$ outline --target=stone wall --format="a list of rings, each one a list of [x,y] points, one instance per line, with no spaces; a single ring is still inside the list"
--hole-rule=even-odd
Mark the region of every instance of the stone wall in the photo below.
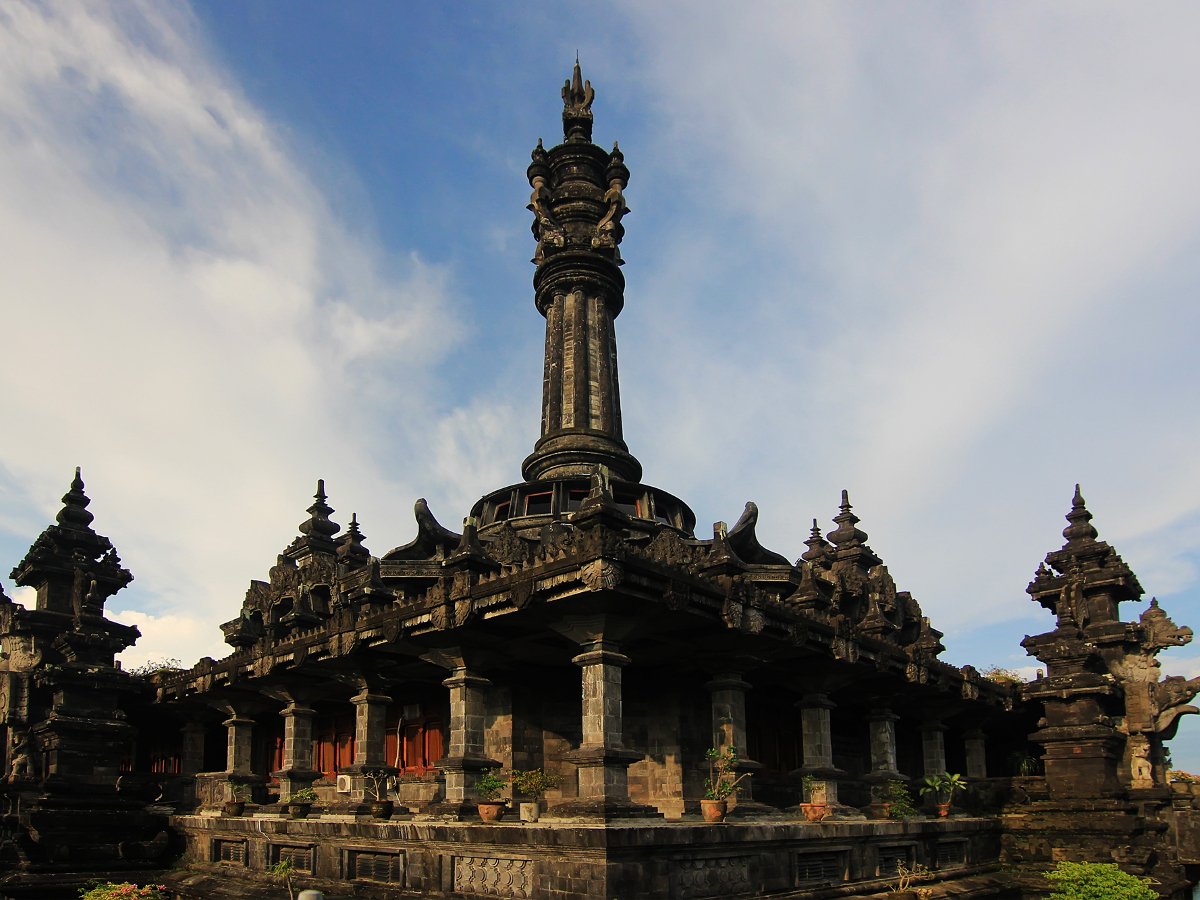
[[[502,823],[494,825],[416,821],[393,823],[269,817],[239,818],[180,816],[172,824],[186,836],[185,866],[166,879],[187,899],[276,897],[279,889],[266,878],[265,869],[281,859],[291,859],[301,886],[319,887],[332,896],[395,898],[404,896],[570,900],[600,897],[736,898],[779,892],[817,892],[821,896],[862,896],[887,890],[896,862],[924,863],[949,882],[958,896],[1001,896],[1004,882],[995,872],[999,846],[998,822],[995,818],[915,819],[902,822],[774,823],[707,825],[695,823],[590,826],[577,823]]]

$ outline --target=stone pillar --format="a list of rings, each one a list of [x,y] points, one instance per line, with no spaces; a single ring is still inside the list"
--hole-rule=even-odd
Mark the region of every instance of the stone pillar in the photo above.
[[[814,692],[806,695],[797,703],[801,713],[803,764],[802,774],[815,778],[811,802],[824,802],[832,807],[838,805],[836,777],[843,773],[835,767],[833,761],[830,711],[836,706],[825,693]]]
[[[388,767],[385,754],[387,708],[393,698],[388,696],[364,691],[350,699],[356,710],[356,740],[354,766],[360,769],[376,769]]]
[[[189,722],[181,730],[182,734],[181,749],[181,774],[192,775],[203,771],[205,739],[206,729],[198,722]]]
[[[722,750],[730,746],[735,747],[738,754],[744,756],[746,752],[746,730],[745,691],[751,686],[735,673],[724,673],[717,675],[705,685],[711,696],[713,728],[713,746]]]
[[[875,708],[869,712],[870,744],[870,757],[871,771],[869,776],[872,781],[882,782],[901,778],[898,770],[895,727],[898,717],[887,708]]]
[[[230,774],[247,775],[252,774],[252,732],[254,720],[246,718],[240,718],[236,715],[222,722],[227,729],[227,759],[225,773]]]
[[[986,753],[986,745],[984,733],[977,728],[964,735],[964,742],[966,762],[966,778],[971,779],[983,779],[987,777]]]
[[[939,721],[931,720],[922,723],[922,742],[924,775],[928,776],[941,774],[947,771],[944,741],[945,726]]]
[[[450,691],[450,721],[447,757],[437,762],[445,777],[445,802],[453,807],[464,808],[473,797],[474,787],[481,772],[487,769],[499,767],[500,763],[484,755],[485,692],[492,685],[488,679],[470,673],[465,666],[456,666],[452,675],[442,682]]]
[[[563,757],[577,766],[578,784],[578,799],[555,809],[571,814],[594,815],[604,818],[626,815],[655,814],[652,810],[630,804],[628,790],[628,767],[643,754],[624,749],[622,714],[622,668],[631,662],[613,643],[598,639],[588,643],[584,652],[571,660],[582,669],[582,741],[580,747]]]
[[[747,757],[746,711],[745,692],[752,686],[735,673],[721,673],[705,684],[711,695],[713,737],[713,746],[720,750],[733,746],[738,756],[736,774],[753,773],[764,767]],[[750,806],[763,807],[753,801],[753,778],[749,777],[739,782],[740,793],[731,797],[731,805],[734,809],[741,808],[748,813]],[[771,810],[764,808],[755,810],[756,814]]]
[[[285,801],[298,790],[311,786],[320,773],[313,771],[313,726],[314,710],[291,703],[279,713],[284,719],[284,739],[282,769],[274,775],[280,780],[280,801]]]

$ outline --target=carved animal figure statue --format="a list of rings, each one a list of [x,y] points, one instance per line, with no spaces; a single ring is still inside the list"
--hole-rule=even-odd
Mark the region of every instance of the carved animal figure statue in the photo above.
[[[35,777],[32,752],[33,748],[32,741],[27,732],[14,730],[13,735],[8,780]]]

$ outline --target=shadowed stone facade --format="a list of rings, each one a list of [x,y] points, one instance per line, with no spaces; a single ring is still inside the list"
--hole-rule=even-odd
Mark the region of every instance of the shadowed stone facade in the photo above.
[[[756,536],[757,506],[697,537],[694,514],[682,500],[646,482],[622,435],[615,324],[625,302],[620,250],[630,173],[619,150],[591,143],[593,91],[577,66],[563,89],[563,142],[547,150],[539,140],[530,165],[535,307],[546,320],[541,432],[516,484],[486,494],[453,531],[417,500],[413,540],[374,556],[355,515],[343,533],[321,481],[295,537],[222,628],[231,655],[138,679],[112,665],[138,632],[103,618],[104,600],[131,580],[109,543],[94,532],[78,474],[58,518],[14,571],[15,582],[38,590],[35,611],[0,598],[5,765],[0,897],[53,897],[94,876],[153,877],[187,898],[277,896],[265,870],[289,861],[303,882],[336,897],[589,898],[643,897],[868,896],[887,890],[899,863],[932,868],[934,896],[1020,897],[1045,888],[1036,875],[1060,858],[1110,861],[1157,878],[1165,895],[1184,897],[1199,861],[1196,795],[1166,782],[1164,749],[1200,683],[1160,677],[1155,654],[1192,637],[1153,602],[1136,623],[1120,621],[1117,604],[1141,597],[1136,577],[1098,536],[1077,491],[1062,549],[1049,554],[1028,592],[1057,617],[1055,630],[1025,639],[1046,674],[1020,687],[941,662],[941,635],[871,547],[845,491],[827,534],[816,524],[796,561],[764,547]],[[548,791],[540,820],[483,824],[476,809],[481,777],[495,768],[542,769],[562,780]],[[965,774],[971,786],[949,817],[877,818],[871,789],[949,771]],[[724,824],[699,818],[708,749],[733,747],[748,781]],[[804,782],[829,815],[811,824],[800,814]],[[291,818],[288,800],[316,794],[305,818]],[[379,783],[395,812],[370,809]]]

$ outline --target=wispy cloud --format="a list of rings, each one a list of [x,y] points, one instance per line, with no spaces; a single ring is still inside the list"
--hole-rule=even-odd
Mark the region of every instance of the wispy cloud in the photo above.
[[[686,497],[715,477],[731,486],[703,491],[722,516],[735,515],[742,493],[757,491],[776,544],[797,556],[811,515],[828,521],[840,486],[849,486],[874,544],[945,629],[1027,616],[1023,586],[1042,555],[1054,546],[1074,481],[1081,480],[1108,539],[1128,538],[1144,582],[1195,590],[1195,570],[1183,557],[1197,545],[1166,537],[1200,509],[1200,468],[1180,449],[1200,438],[1195,418],[1177,416],[1200,383],[1180,326],[1196,331],[1194,243],[1200,235],[1200,183],[1193,160],[1200,124],[1188,111],[1200,68],[1178,19],[1197,20],[1195,11],[1176,6],[1155,16],[1121,8],[1055,7],[757,5],[754,15],[713,5],[703,16],[681,16],[672,4],[628,5],[639,39],[640,78],[663,125],[651,165],[673,191],[672,166],[683,170],[694,192],[654,238],[665,259],[649,277],[657,352],[637,372],[660,388],[634,404],[634,429],[656,435],[647,469],[672,472]],[[630,201],[653,206],[655,186],[641,181]]]
[[[436,418],[427,396],[429,369],[457,339],[450,275],[416,257],[390,258],[362,230],[334,216],[313,176],[296,163],[281,133],[212,60],[184,8],[149,4],[7,5],[0,12],[0,236],[5,248],[6,360],[0,375],[0,413],[7,424],[3,482],[18,511],[7,509],[5,525],[26,542],[49,518],[75,464],[82,462],[97,521],[135,568],[135,587],[111,601],[116,614],[149,632],[131,656],[222,654],[217,622],[235,613],[249,577],[259,577],[300,521],[316,476],[327,475],[336,506],[357,508],[369,533],[375,520],[400,521],[420,487],[399,481],[377,455],[378,436],[388,430],[392,451],[419,446],[417,430],[394,429],[396,420]],[[417,480],[432,468],[420,457],[406,471]]]

